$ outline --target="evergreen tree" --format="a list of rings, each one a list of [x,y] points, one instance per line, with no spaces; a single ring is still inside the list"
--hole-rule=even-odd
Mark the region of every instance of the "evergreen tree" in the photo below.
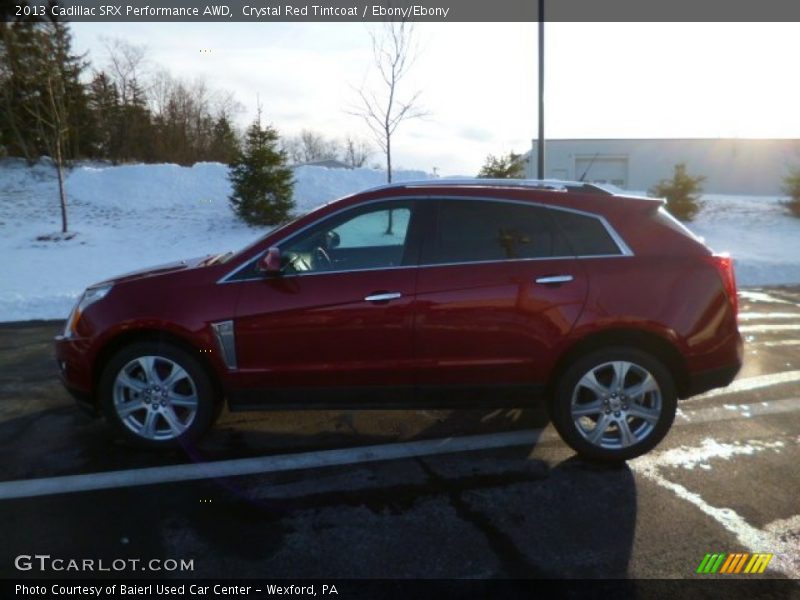
[[[692,221],[702,208],[704,203],[700,201],[700,195],[702,191],[701,183],[705,180],[705,176],[692,176],[688,174],[685,163],[675,165],[672,179],[663,179],[648,192],[652,196],[667,199],[667,208],[674,217],[683,221]]]
[[[223,114],[214,123],[208,156],[208,160],[229,164],[233,163],[239,153],[239,143],[236,135],[227,117]]]
[[[508,155],[497,157],[489,154],[477,177],[486,178],[499,178],[503,179],[512,178],[520,179],[525,177],[524,163],[520,154],[517,154],[512,151]]]
[[[120,110],[120,100],[117,88],[106,72],[100,71],[95,74],[89,86],[89,106],[92,117],[92,126],[94,133],[96,155],[103,158],[112,159],[116,141],[115,137]]]
[[[294,206],[292,192],[294,183],[292,170],[287,167],[287,158],[284,152],[278,149],[279,135],[272,126],[261,127],[260,110],[258,116],[247,131],[243,149],[231,165],[229,177],[233,187],[233,193],[230,198],[231,205],[238,216],[250,225],[276,225],[287,220]]]
[[[784,184],[783,191],[790,198],[784,203],[793,216],[800,217],[800,168],[795,168],[791,173],[784,178]]]
[[[41,82],[41,66],[45,60],[46,55],[38,29],[43,25],[28,22],[0,23],[0,131],[8,152],[11,156],[23,156],[32,164],[46,151],[35,133],[36,121],[27,108],[33,105],[43,94]]]
[[[49,38],[48,51],[56,65],[58,78],[62,81],[67,122],[66,126],[69,132],[65,147],[65,159],[72,160],[95,155],[96,133],[91,127],[92,120],[86,86],[81,80],[82,75],[89,65],[85,55],[74,54],[72,50],[72,36],[66,23],[56,22],[49,27],[49,31],[45,33]]]
[[[60,125],[64,131],[62,150],[65,161],[93,154],[94,144],[92,137],[90,112],[86,89],[80,78],[87,65],[84,57],[73,54],[71,36],[67,24],[58,22],[17,22],[13,23],[0,23],[0,114],[0,132],[9,154],[26,157],[31,163],[43,154],[50,154],[53,148],[42,135],[41,122],[44,112],[52,113],[52,94],[56,92],[64,121]]]
[[[116,142],[112,159],[116,162],[135,161],[152,162],[156,159],[155,146],[155,134],[143,86],[137,81],[133,80],[127,83],[127,96],[122,99],[116,124],[115,138]]]

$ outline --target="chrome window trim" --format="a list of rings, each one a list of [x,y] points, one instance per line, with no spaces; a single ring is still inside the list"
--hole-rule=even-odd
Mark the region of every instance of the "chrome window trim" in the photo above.
[[[304,277],[376,271],[383,271],[409,269],[424,269],[442,267],[473,265],[481,265],[497,263],[507,264],[508,263],[554,261],[628,258],[633,255],[611,254],[601,255],[525,258],[507,259],[496,259],[480,261],[473,261],[455,262],[385,267],[378,267],[332,271],[323,271],[285,274],[281,278],[296,277]],[[263,277],[253,277],[224,283],[233,283],[255,281],[265,281]]]
[[[502,263],[528,261],[562,260],[610,258],[622,258],[636,256],[621,236],[611,225],[604,216],[582,210],[546,204],[539,202],[477,196],[403,196],[377,199],[346,207],[332,213],[323,219],[328,220],[346,211],[360,207],[403,200],[413,201],[418,200],[468,200],[514,204],[561,211],[581,215],[598,220],[602,225],[620,251],[620,254],[589,255],[559,256],[509,259],[497,259],[481,261],[462,261],[454,262],[367,268],[287,274],[283,277],[299,277],[385,270],[391,270],[477,264]],[[249,267],[260,258],[259,254],[217,280],[217,284],[222,284],[255,281],[263,281],[265,277],[255,277],[230,281],[238,272]],[[320,223],[318,219],[277,242],[274,246],[279,246],[289,241],[310,228]]]
[[[241,281],[264,280],[264,277],[244,279],[231,281],[229,280],[239,272],[249,267],[263,255],[263,251],[258,255],[242,264],[238,267],[224,275],[215,283],[219,284],[234,283]]]
[[[497,198],[468,196],[464,197],[458,196],[445,196],[441,199],[487,201],[538,207],[544,209],[561,211],[579,215],[598,220],[603,226],[617,247],[620,251],[620,256],[633,256],[634,254],[628,245],[615,229],[611,225],[604,216],[594,213],[577,209],[551,205],[535,201],[528,201]],[[567,257],[545,257],[546,260],[565,258],[590,258],[599,255],[580,256],[576,255]],[[619,255],[615,254],[605,255],[606,257]],[[517,260],[515,259],[505,259],[508,260]]]

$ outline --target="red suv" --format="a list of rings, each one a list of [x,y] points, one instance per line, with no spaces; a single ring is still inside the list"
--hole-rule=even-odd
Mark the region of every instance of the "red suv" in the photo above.
[[[589,184],[499,180],[437,180],[384,186],[332,202],[272,232],[238,253],[184,261],[122,276],[90,287],[79,300],[56,344],[58,364],[65,386],[92,412],[101,412],[128,439],[156,448],[195,439],[210,427],[226,399],[231,410],[305,408],[466,408],[527,405],[538,400],[548,401],[552,422],[566,442],[581,455],[600,460],[626,460],[650,450],[664,437],[674,418],[677,399],[729,384],[741,367],[742,343],[737,327],[737,297],[731,258],[717,255],[667,213],[661,200],[621,196]]]

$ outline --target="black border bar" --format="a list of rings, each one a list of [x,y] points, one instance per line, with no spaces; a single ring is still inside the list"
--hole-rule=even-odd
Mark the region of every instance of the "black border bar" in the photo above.
[[[3,0],[3,19],[7,21],[20,20],[50,20],[100,22],[376,22],[390,20],[406,20],[412,22],[534,22],[539,20],[538,0],[208,0]],[[773,22],[800,21],[800,3],[796,0],[596,0],[545,0],[545,18],[551,22]]]
[[[475,580],[297,579],[293,580],[279,579],[193,579],[69,579],[5,579],[0,586],[0,597],[5,599],[32,598],[56,598],[70,600],[90,598],[125,599],[160,598],[164,600],[196,600],[203,598],[246,600],[264,600],[270,598],[308,598],[346,600],[403,600],[428,598],[465,600],[472,598],[513,600],[555,596],[562,598],[681,598],[685,600],[692,598],[738,598],[778,600],[796,598],[800,590],[800,582],[786,579],[766,579],[761,576],[746,578],[715,578],[623,580],[588,579],[580,580],[533,579],[529,580]],[[39,593],[23,593],[16,586],[39,587]],[[122,585],[136,587],[138,593],[119,593]],[[270,593],[270,586],[283,588],[283,593]],[[91,593],[80,588],[102,589],[101,594]],[[155,586],[167,586],[168,591],[160,590]],[[312,585],[315,597],[307,592]],[[64,593],[74,588],[76,593]],[[197,592],[204,587],[204,593]]]

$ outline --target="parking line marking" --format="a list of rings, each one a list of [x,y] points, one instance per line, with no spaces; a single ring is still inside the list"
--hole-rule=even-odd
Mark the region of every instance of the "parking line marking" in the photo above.
[[[196,463],[26,480],[0,482],[0,500],[12,499],[81,492],[237,476],[258,475],[277,472],[395,460],[408,458],[532,445],[542,442],[560,441],[557,433],[550,427],[544,429],[533,429],[469,436],[405,442],[341,449],[325,450],[296,454],[267,456],[202,463]],[[680,410],[674,425],[678,426],[800,411],[800,397],[729,407],[712,407],[687,411]]]
[[[740,325],[739,328],[740,333],[763,332],[793,331],[800,330],[800,324],[788,324],[784,325]]]
[[[688,411],[679,411],[676,416],[676,423],[684,422],[690,424],[721,421],[739,418],[750,418],[754,416],[760,416],[800,411],[800,397],[764,402],[759,402],[748,404],[743,404],[716,406]]]
[[[745,321],[755,320],[796,319],[800,318],[800,312],[742,312],[738,314],[739,319]]]
[[[800,381],[800,370],[793,370],[780,373],[769,374],[740,379],[736,380],[726,387],[712,390],[703,394],[692,397],[687,401],[695,401],[703,399],[748,391],[780,384]]]
[[[522,430],[517,431],[470,436],[396,443],[284,455],[278,455],[218,461],[85,474],[26,480],[0,482],[0,500],[119,488],[146,485],[269,473],[392,460],[527,445],[535,445],[541,436],[543,430]]]
[[[800,340],[796,339],[788,339],[790,340],[770,341],[764,341],[750,342],[751,346],[754,343],[758,345],[764,345],[762,346],[772,347],[793,346],[800,345]]]
[[[781,441],[764,443],[750,442],[743,445],[718,443],[711,438],[705,438],[701,446],[689,447],[682,446],[659,452],[650,453],[629,462],[631,469],[636,473],[649,479],[661,487],[670,491],[677,497],[689,503],[714,520],[738,539],[739,543],[752,552],[759,552],[766,548],[775,553],[775,568],[791,578],[797,578],[800,574],[800,561],[797,557],[800,544],[792,535],[800,521],[797,515],[786,520],[774,521],[762,529],[753,526],[741,515],[731,508],[714,506],[704,499],[701,494],[690,490],[685,486],[667,479],[661,472],[661,468],[678,467],[693,469],[694,465],[706,463],[711,459],[719,458],[727,460],[736,455],[750,455],[769,450],[778,451],[786,445]]]
[[[793,304],[792,302],[772,296],[764,292],[752,290],[740,290],[738,293],[740,299],[747,301],[759,303]]]

